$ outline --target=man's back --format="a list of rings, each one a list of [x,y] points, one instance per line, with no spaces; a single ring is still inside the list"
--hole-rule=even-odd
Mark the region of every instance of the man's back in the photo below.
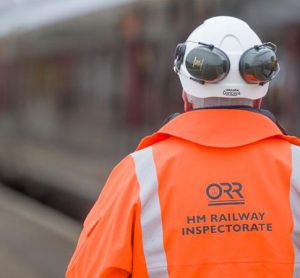
[[[152,136],[145,139],[139,147],[140,150],[128,156],[114,172],[86,222],[79,246],[69,268],[69,273],[85,273],[89,277],[126,277],[130,274],[134,277],[294,277],[299,277],[299,272],[300,216],[296,209],[300,201],[300,179],[299,175],[300,151],[299,142],[295,138],[284,136],[276,125],[267,117],[258,113],[239,109],[205,109],[186,113],[177,117]],[[94,250],[91,257],[90,248]]]

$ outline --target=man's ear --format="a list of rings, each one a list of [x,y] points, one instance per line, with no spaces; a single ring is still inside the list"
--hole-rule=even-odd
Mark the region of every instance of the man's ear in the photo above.
[[[254,102],[253,106],[256,108],[260,108],[262,103],[262,98],[254,100]]]
[[[184,110],[185,112],[193,110],[193,106],[192,103],[189,102],[187,97],[187,93],[183,90],[182,91],[182,99],[184,103]]]

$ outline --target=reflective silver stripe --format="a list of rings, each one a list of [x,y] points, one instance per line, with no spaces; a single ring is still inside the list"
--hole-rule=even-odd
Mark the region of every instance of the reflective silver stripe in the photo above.
[[[298,146],[292,145],[291,150],[292,148],[292,169],[291,182],[290,199],[292,212],[293,214],[294,228],[292,238],[293,236],[295,259],[294,278],[300,278],[300,147]]]
[[[158,191],[158,181],[155,164],[153,158],[152,147],[149,147],[131,154],[135,162],[136,172],[137,177],[140,187],[140,197],[142,209],[141,210],[141,220],[143,239],[143,246],[148,272],[150,278],[167,278],[168,276],[166,255],[164,250],[162,226],[161,213]]]

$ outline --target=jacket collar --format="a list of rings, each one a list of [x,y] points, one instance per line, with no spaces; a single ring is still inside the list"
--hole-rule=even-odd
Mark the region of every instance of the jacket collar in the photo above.
[[[144,138],[139,145],[137,149],[141,149],[163,140],[171,136],[175,137],[198,144],[209,147],[228,148],[243,146],[249,144],[272,137],[277,137],[282,138],[295,144],[300,145],[300,140],[295,137],[284,135],[280,129],[270,117],[251,109],[242,109],[214,108],[212,109],[204,109],[187,112],[180,115],[170,121],[157,132],[150,136]]]

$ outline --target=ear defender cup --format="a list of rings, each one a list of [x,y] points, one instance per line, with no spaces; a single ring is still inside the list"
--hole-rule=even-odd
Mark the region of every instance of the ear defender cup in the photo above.
[[[193,78],[190,79],[197,81],[202,84],[207,83],[216,83],[224,79],[227,75],[230,69],[230,61],[226,53],[212,45],[203,44],[199,46],[192,49],[187,55],[185,61],[185,65],[188,72]]]
[[[276,46],[272,43],[266,43],[259,46],[255,46],[249,49],[244,52],[240,59],[239,66],[239,70],[242,77],[247,83],[252,84],[258,84],[263,85],[268,82],[272,80],[278,73],[280,69],[275,52],[276,52]]]

